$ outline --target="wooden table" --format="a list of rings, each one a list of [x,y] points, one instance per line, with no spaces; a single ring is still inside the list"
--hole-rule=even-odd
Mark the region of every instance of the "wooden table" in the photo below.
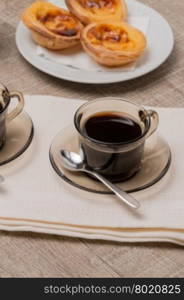
[[[0,232],[0,277],[184,277],[184,252],[182,247],[161,243],[133,244],[82,240],[84,239],[74,239],[42,234]],[[139,103],[160,106],[167,106],[184,107],[184,58],[183,54],[184,38],[184,20],[183,16],[184,2],[180,0],[141,0],[156,9],[165,16],[174,30],[176,43],[175,48],[170,58],[157,70],[145,76],[135,80],[116,84],[95,86],[73,83],[53,78],[35,69],[22,58],[16,49],[15,40],[15,31],[23,9],[30,4],[31,0],[20,1],[0,0],[0,7],[0,80],[11,89],[17,89],[27,94],[47,94],[77,98],[90,99],[102,96],[117,96],[134,99]]]

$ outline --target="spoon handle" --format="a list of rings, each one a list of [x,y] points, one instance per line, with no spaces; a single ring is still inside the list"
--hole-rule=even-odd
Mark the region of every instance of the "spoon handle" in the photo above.
[[[125,192],[121,189],[115,185],[99,174],[93,171],[92,172],[87,170],[85,170],[89,173],[93,175],[106,186],[112,191],[125,203],[131,207],[136,209],[140,207],[140,204],[136,199],[126,192]]]

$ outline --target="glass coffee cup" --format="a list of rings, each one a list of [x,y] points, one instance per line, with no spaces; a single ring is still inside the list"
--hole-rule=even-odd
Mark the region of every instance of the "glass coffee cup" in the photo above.
[[[74,118],[75,127],[78,133],[80,147],[82,150],[84,155],[85,161],[89,167],[113,182],[119,182],[127,180],[139,171],[141,167],[141,161],[143,154],[146,139],[154,133],[158,127],[159,119],[157,112],[152,110],[147,110],[140,106],[128,101],[116,98],[101,98],[96,100],[90,101],[82,105],[76,112]]]
[[[14,119],[22,112],[24,105],[24,100],[23,95],[19,92],[15,91],[13,92],[9,92],[7,88],[2,84],[0,82],[0,149],[2,148],[5,143],[6,139],[6,130],[7,124],[11,122]],[[18,102],[16,106],[9,112],[8,113],[9,108],[12,98],[16,98]]]

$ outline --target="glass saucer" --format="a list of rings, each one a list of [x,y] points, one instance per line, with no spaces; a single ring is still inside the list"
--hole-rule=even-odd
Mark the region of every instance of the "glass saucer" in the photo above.
[[[142,190],[151,186],[157,182],[165,175],[168,170],[171,163],[171,152],[169,147],[165,140],[161,137],[155,134],[146,141],[145,148],[140,171],[128,180],[123,182],[118,183],[116,184],[127,192],[136,192]],[[57,134],[52,143],[50,149],[49,155],[51,164],[54,169],[59,176],[64,180],[70,184],[81,189],[91,192],[95,193],[106,194],[113,194],[104,185],[97,181],[87,176],[87,174],[80,172],[71,172],[63,168],[60,157],[60,150],[65,149],[70,150],[75,152],[79,152],[79,145],[77,135],[75,132],[75,128],[72,125],[68,127],[63,129]]]
[[[15,159],[19,156],[27,149],[30,144],[32,140],[34,131],[33,124],[33,123],[30,117],[26,112],[23,112],[13,120],[7,125],[7,130],[6,141],[4,145],[0,151],[0,166],[10,162],[11,161]]]

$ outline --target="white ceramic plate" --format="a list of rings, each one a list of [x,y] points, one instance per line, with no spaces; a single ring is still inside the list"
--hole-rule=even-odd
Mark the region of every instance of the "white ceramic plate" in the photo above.
[[[127,0],[128,8],[130,16],[149,16],[149,27],[147,33],[148,48],[143,57],[137,64],[134,70],[126,71],[121,71],[117,69],[108,70],[103,72],[78,69],[67,65],[62,65],[50,60],[47,60],[43,57],[36,55],[36,49],[37,45],[33,41],[29,30],[24,26],[22,22],[18,25],[16,35],[16,42],[18,49],[22,55],[27,61],[40,70],[50,75],[63,79],[75,82],[95,84],[101,84],[125,81],[139,77],[152,71],[161,65],[168,57],[171,53],[174,45],[173,33],[168,23],[158,12],[147,6],[135,0]]]

